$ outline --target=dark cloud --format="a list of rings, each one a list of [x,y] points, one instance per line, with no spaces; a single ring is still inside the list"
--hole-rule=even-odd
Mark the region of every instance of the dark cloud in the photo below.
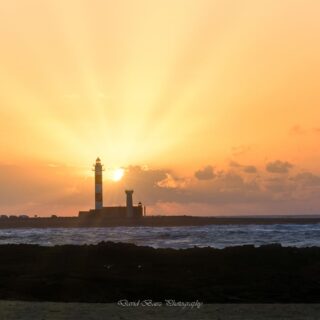
[[[251,165],[246,165],[248,166],[244,166],[243,171],[246,173],[257,173],[257,168],[255,166]]]
[[[279,201],[280,198],[289,200],[292,196],[296,188],[296,185],[289,182],[291,181],[285,177],[281,178],[277,177],[273,178],[265,179],[264,184],[266,189],[274,194],[278,194],[276,196]]]
[[[240,189],[244,187],[245,183],[243,178],[239,175],[232,172],[227,172],[219,179],[219,183],[223,188],[225,190]]]
[[[257,168],[255,166],[251,165],[242,165],[235,161],[230,161],[229,166],[235,168],[240,168],[244,171],[243,172],[252,174],[253,173],[257,173]]]
[[[235,168],[240,167],[242,166],[237,162],[235,161],[230,161],[229,164],[230,167],[237,167]]]
[[[162,202],[166,203],[173,202],[182,204],[195,203],[219,204],[237,202],[245,203],[248,201],[253,202],[266,196],[261,193],[260,186],[254,181],[247,181],[239,174],[230,171],[224,172],[222,171],[218,174],[215,173],[212,167],[208,166],[200,170],[200,178],[195,179],[176,177],[173,173],[166,170],[145,170],[139,167],[134,167],[128,168],[124,184],[128,185],[128,180],[131,180],[130,188],[134,189],[135,198],[139,197],[139,199],[148,205],[154,205]],[[121,198],[123,192],[120,192]]]
[[[289,171],[293,166],[292,164],[286,161],[275,160],[277,161],[267,163],[266,166],[266,170],[271,173],[288,173]]]
[[[291,178],[291,180],[302,185],[306,187],[320,187],[320,176],[318,176],[310,172],[302,172],[304,173],[300,173],[295,176]]]
[[[261,193],[261,189],[259,185],[256,181],[252,180],[247,181],[241,175],[231,171],[227,171],[222,173],[212,180],[208,180],[205,185],[194,185],[190,186],[189,190],[189,194],[185,201],[194,202],[199,202],[215,204],[242,203],[256,201],[262,197],[265,197],[265,195]]]
[[[214,178],[215,177],[214,168],[211,166],[207,166],[195,172],[195,177],[199,180],[210,180]]]

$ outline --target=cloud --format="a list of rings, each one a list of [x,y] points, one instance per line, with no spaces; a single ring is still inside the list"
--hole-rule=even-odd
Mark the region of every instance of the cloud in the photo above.
[[[196,172],[198,176],[196,179],[175,176],[172,172],[168,172],[168,170],[144,170],[140,167],[128,167],[126,175],[126,180],[122,182],[128,186],[128,180],[131,180],[130,187],[135,190],[135,197],[142,196],[139,200],[148,205],[152,206],[163,202],[168,203],[174,202],[184,204],[190,203],[217,204],[236,202],[251,202],[264,197],[257,182],[250,180],[245,180],[241,175],[231,171],[224,172],[222,171],[218,174],[214,172],[214,167],[207,166]],[[121,198],[123,192],[121,191],[124,187],[119,188]]]
[[[168,170],[164,169],[151,169],[146,167],[138,166],[130,166],[125,169],[125,174],[122,180],[115,184],[113,181],[109,181],[105,188],[109,193],[109,205],[116,205],[124,202],[124,189],[134,189],[134,198],[138,198],[137,200],[144,202],[153,203],[155,202],[157,198],[161,198],[162,194],[161,187],[159,187],[158,183],[167,179],[167,174],[171,174]]]
[[[230,161],[229,164],[230,167],[242,167],[238,162],[234,161]]]
[[[236,168],[240,168],[244,171],[242,172],[253,174],[253,173],[257,173],[257,168],[255,166],[251,165],[242,165],[237,162],[233,161],[230,161],[229,166],[232,167]]]
[[[216,176],[214,172],[214,168],[211,166],[209,165],[205,167],[204,168],[199,170],[195,172],[195,177],[199,180],[210,180],[212,179]]]
[[[286,161],[275,160],[277,161],[267,163],[266,166],[266,170],[271,173],[288,173],[289,171],[293,166],[292,164]]]
[[[233,170],[217,172],[211,165],[199,170],[201,178],[204,173],[209,173],[206,178],[212,174],[213,178],[201,180],[197,177],[181,177],[166,169],[155,169],[138,166],[131,166],[126,169],[125,178],[119,183],[110,182],[105,186],[106,198],[106,205],[116,205],[124,203],[124,188],[134,188],[134,202],[142,201],[152,212],[153,208],[162,208],[168,212],[172,213],[179,208],[179,213],[183,213],[183,209],[191,205],[195,207],[219,208],[223,210],[230,207],[235,211],[231,214],[238,214],[238,207],[244,209],[249,208],[275,214],[285,212],[289,212],[297,208],[302,208],[301,200],[305,203],[306,199],[316,205],[317,198],[312,188],[301,188],[306,185],[315,186],[320,182],[320,177],[310,173],[305,173],[294,176],[280,175],[272,178],[263,176],[259,177],[254,174],[245,174],[244,170],[249,166],[241,166],[241,171],[237,173]],[[173,209],[167,209],[161,204],[166,204]],[[251,167],[248,171],[255,171]]]
[[[205,184],[194,184],[187,190],[189,193],[185,201],[192,202],[217,204],[228,203],[239,203],[256,201],[262,197],[266,197],[262,193],[259,184],[253,179],[246,179],[241,175],[232,171],[226,171],[228,172],[223,172],[216,176],[216,178],[212,180],[207,180]]]
[[[134,189],[134,204],[142,201],[152,212],[152,208],[166,208],[160,204],[166,204],[173,209],[164,209],[173,213],[179,209],[180,214],[189,206],[200,211],[188,213],[198,214],[205,206],[207,214],[212,207],[213,213],[225,212],[232,209],[228,214],[236,214],[240,212],[245,213],[245,208],[272,213],[292,212],[299,209],[301,211],[306,203],[312,212],[320,208],[319,190],[320,186],[320,176],[310,172],[304,172],[293,175],[254,175],[254,166],[245,166],[237,164],[231,170],[219,171],[210,166],[205,167],[197,172],[201,179],[193,176],[182,177],[167,169],[155,169],[139,166],[130,166],[125,169],[125,176],[118,182],[104,179],[104,206],[125,205],[125,189]],[[85,210],[94,207],[94,176],[84,176],[83,171],[71,167],[47,166],[28,168],[4,166],[0,166],[0,175],[3,182],[0,195],[3,212],[38,214],[68,214],[76,215],[79,210]],[[252,174],[246,174],[246,169]]]
[[[267,179],[263,181],[265,187],[267,191],[269,191],[275,195],[276,193],[276,199],[283,199],[288,200],[293,197],[293,193],[296,189],[296,185],[291,183],[289,179],[285,176],[280,176],[282,177],[276,177]]]
[[[222,186],[224,190],[239,189],[243,188],[244,186],[244,179],[239,175],[232,172],[226,172],[219,180],[219,184]]]
[[[157,181],[157,186],[161,187],[162,188],[176,189],[177,188],[184,188],[186,187],[189,180],[190,179],[180,178],[174,177],[172,174],[166,173],[166,178],[158,182]]]
[[[246,165],[248,166],[244,166],[243,171],[246,173],[251,173],[249,174],[257,173],[257,168],[255,166],[251,165]]]
[[[320,187],[320,176],[318,176],[310,172],[302,172],[304,173],[300,173],[295,176],[291,178],[291,180],[302,185],[306,187]]]

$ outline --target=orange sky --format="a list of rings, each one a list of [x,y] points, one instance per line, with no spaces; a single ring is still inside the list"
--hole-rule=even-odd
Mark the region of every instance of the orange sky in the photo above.
[[[0,1],[0,112],[0,211],[4,213],[24,213],[46,215],[53,213],[73,215],[79,210],[93,207],[93,181],[91,166],[97,156],[101,157],[106,168],[105,191],[105,204],[121,204],[124,200],[123,188],[134,187],[136,199],[147,203],[150,213],[241,214],[273,214],[320,213],[320,153],[319,148],[320,120],[320,2],[316,0],[241,0],[237,1],[191,0],[56,0]],[[125,168],[124,178],[119,182],[111,181],[112,169]]]

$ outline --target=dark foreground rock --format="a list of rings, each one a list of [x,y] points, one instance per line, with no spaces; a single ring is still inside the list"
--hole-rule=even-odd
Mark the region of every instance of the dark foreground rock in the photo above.
[[[134,301],[148,299],[155,301],[163,301],[168,298],[180,301],[224,302],[259,303],[275,302],[290,303],[295,302],[320,303],[320,248],[283,248],[277,244],[255,248],[251,246],[234,247],[221,250],[209,248],[199,248],[179,250],[167,249],[156,249],[128,244],[119,244],[108,242],[97,245],[81,246],[68,245],[51,247],[44,247],[33,245],[0,245],[0,299],[49,301],[114,302],[123,299]]]

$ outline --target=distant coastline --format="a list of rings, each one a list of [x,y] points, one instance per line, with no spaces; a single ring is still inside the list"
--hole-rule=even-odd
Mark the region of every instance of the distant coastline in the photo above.
[[[63,228],[96,227],[137,226],[160,227],[169,226],[167,227],[188,226],[218,225],[239,224],[307,224],[320,223],[320,216],[308,216],[304,217],[298,216],[291,216],[249,217],[208,217],[186,216],[148,216],[138,219],[103,218],[92,219],[75,217],[55,217],[45,217],[6,219],[0,219],[0,229],[11,228]]]

